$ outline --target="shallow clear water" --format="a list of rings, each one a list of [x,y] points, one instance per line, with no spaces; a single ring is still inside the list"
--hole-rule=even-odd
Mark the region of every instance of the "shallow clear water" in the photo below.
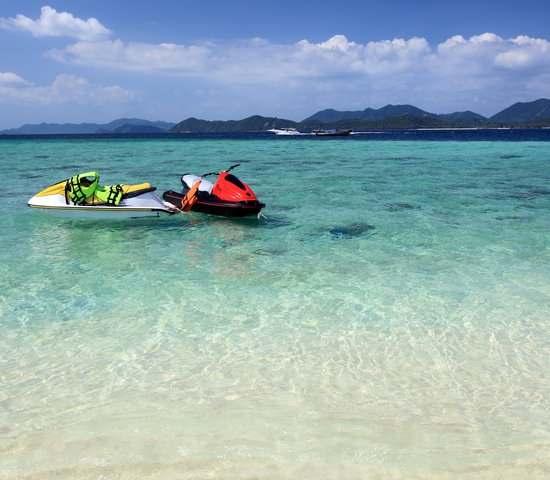
[[[334,478],[548,478],[550,472],[550,151],[548,142],[333,141],[56,139],[0,141],[0,164],[3,170],[0,266],[0,479],[15,479]],[[179,188],[179,175],[220,170],[241,161],[235,174],[247,182],[267,205],[264,218],[228,219],[192,214],[149,220],[92,222],[57,219],[25,207],[27,199],[42,188],[78,172],[98,170],[103,184],[152,182],[161,191]]]

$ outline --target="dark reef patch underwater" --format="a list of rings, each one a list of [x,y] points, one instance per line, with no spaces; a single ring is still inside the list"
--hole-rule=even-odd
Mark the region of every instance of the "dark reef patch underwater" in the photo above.
[[[367,223],[355,223],[347,225],[332,228],[328,232],[331,238],[335,240],[349,239],[363,236],[370,233],[375,230],[375,226]]]

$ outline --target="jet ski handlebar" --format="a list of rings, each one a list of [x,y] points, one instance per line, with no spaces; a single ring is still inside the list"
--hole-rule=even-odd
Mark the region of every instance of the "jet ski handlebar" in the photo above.
[[[224,172],[208,172],[210,173],[202,174],[201,177],[203,178],[212,175],[218,175]],[[227,172],[241,165],[239,163],[229,167],[229,168],[224,171]]]

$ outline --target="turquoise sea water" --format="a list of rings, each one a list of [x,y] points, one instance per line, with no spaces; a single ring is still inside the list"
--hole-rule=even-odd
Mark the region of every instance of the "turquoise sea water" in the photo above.
[[[0,141],[0,164],[3,172],[0,265],[0,479],[452,479],[545,479],[550,477],[550,151],[549,142],[284,140],[222,139],[45,139]],[[52,183],[82,171],[99,170],[102,184],[151,182],[161,191],[179,188],[179,174],[218,171],[241,161],[235,174],[247,182],[267,205],[264,218],[235,220],[192,214],[148,220],[92,222],[52,218],[25,206],[29,197]]]

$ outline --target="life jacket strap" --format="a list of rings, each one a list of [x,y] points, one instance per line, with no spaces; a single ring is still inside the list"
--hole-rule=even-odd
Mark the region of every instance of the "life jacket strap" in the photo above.
[[[105,188],[109,188],[109,192],[106,200],[106,204],[109,206],[115,206],[119,204],[122,198],[123,192],[123,186],[120,184],[108,187]]]
[[[98,186],[94,193],[94,199],[96,199],[102,204],[109,206],[117,206],[121,201],[123,197],[123,186],[121,183],[120,185],[106,186]]]
[[[79,176],[74,176],[69,179],[67,183],[70,197],[73,202],[77,205],[81,205],[85,203],[87,197],[82,188],[80,181]]]

